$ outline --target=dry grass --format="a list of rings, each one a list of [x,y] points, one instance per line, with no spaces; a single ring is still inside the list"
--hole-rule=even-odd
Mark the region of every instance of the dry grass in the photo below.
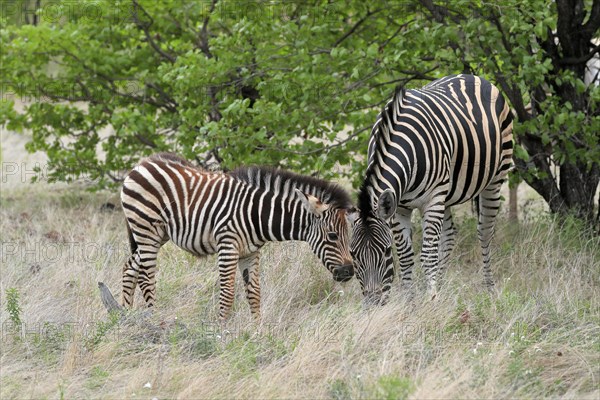
[[[490,295],[482,289],[474,221],[466,211],[459,221],[459,243],[444,287],[435,302],[420,298],[407,302],[396,285],[390,305],[364,310],[356,280],[344,285],[335,284],[304,243],[267,245],[262,253],[263,321],[254,323],[240,289],[232,318],[223,329],[216,323],[218,291],[215,258],[197,259],[169,244],[160,252],[157,307],[149,322],[162,328],[157,332],[135,324],[118,323],[107,315],[100,302],[96,283],[101,280],[118,293],[121,266],[128,254],[122,211],[101,211],[101,204],[115,199],[111,193],[89,194],[77,187],[15,184],[1,193],[0,229],[2,233],[1,294],[2,352],[0,356],[0,398],[100,398],[104,399],[147,398],[468,398],[598,398],[600,377],[600,241],[581,236],[576,223],[559,224],[541,216],[516,227],[501,222],[494,247],[493,262],[498,291]],[[11,288],[18,290],[22,332],[12,327],[6,291]]]

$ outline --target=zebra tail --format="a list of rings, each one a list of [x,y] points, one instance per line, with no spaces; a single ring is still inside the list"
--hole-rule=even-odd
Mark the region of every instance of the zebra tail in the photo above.
[[[138,246],[134,239],[132,232],[130,228],[129,223],[127,223],[127,232],[130,246],[131,252],[131,254],[135,254],[137,250]]]

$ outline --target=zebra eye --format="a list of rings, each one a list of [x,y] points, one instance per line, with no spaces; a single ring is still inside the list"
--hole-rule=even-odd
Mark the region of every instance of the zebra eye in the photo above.
[[[337,233],[333,232],[329,232],[327,235],[328,239],[331,241],[336,241],[338,240],[338,236]]]

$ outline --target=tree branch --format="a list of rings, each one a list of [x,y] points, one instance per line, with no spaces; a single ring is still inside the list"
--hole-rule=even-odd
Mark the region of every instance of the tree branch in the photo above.
[[[169,54],[160,48],[160,47],[154,40],[150,34],[148,28],[153,24],[153,20],[151,16],[140,6],[137,0],[132,0],[133,8],[133,12],[132,14],[133,20],[137,27],[141,29],[144,33],[147,41],[154,50],[164,58],[171,62],[171,63],[175,63],[176,57]],[[140,10],[149,18],[150,22],[146,24],[140,21],[138,14],[138,9]]]
[[[389,81],[378,83],[371,86],[372,89],[378,87],[397,83],[401,81],[401,85],[404,85],[413,80],[419,79],[432,81],[436,79],[435,77],[427,75],[429,73],[434,71],[440,67],[437,65],[423,72],[417,71],[413,71],[399,70],[399,72],[409,76],[402,78],[394,79]]]
[[[326,152],[332,149],[343,145],[349,142],[363,132],[372,129],[372,126],[368,126],[360,129],[356,131],[350,135],[345,139],[333,144],[324,146],[324,147],[307,151],[302,151],[292,150],[288,148],[276,147],[267,147],[259,146],[257,147],[263,150],[274,150],[290,154],[299,155],[308,155],[317,153]]]
[[[172,104],[173,106],[174,107],[169,107],[165,102],[165,108],[173,112],[177,112],[177,109],[178,105],[177,101],[172,98],[159,86],[154,83],[150,82],[146,83],[146,87],[153,89],[167,102]]]
[[[399,26],[395,32],[379,46],[379,51],[380,51],[387,46],[387,44],[399,34],[403,28],[404,28],[414,21],[414,19],[411,20]]]
[[[143,144],[153,149],[157,149],[157,145],[151,140],[143,136],[139,133],[135,133],[134,136],[139,141]]]
[[[597,32],[600,27],[600,0],[594,0],[588,21],[583,25],[582,32],[583,35],[588,35],[592,38]]]
[[[382,10],[376,10],[372,12],[368,10],[367,14],[353,25],[348,32],[347,32],[333,44],[332,48],[336,47],[355,32],[359,26],[363,24],[368,18]]]
[[[596,45],[590,52],[584,56],[579,58],[573,57],[564,58],[559,60],[559,64],[564,65],[577,65],[588,62],[591,58],[593,58],[595,54],[600,52],[600,45]]]
[[[210,8],[208,12],[203,21],[203,24],[199,34],[200,36],[200,41],[199,45],[200,49],[207,58],[212,58],[213,56],[210,50],[208,39],[208,25],[211,15],[214,11],[216,6],[217,0],[212,0]]]
[[[449,8],[433,3],[433,0],[420,0],[421,5],[425,7],[430,13],[436,22],[444,24],[446,18],[448,18],[453,22],[460,25],[461,18],[456,16],[451,13]]]
[[[502,43],[506,51],[510,53],[512,52],[513,48],[508,40],[507,36],[500,22],[499,16],[492,9],[491,14],[491,20],[496,27],[496,28],[499,32],[501,36]]]

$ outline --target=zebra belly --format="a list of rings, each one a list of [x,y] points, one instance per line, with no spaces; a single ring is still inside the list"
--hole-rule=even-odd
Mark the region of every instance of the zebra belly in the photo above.
[[[472,184],[470,185],[465,184],[465,180],[463,179],[456,182],[450,182],[449,195],[445,199],[445,206],[449,207],[469,201],[483,191],[492,181],[495,175],[490,175],[490,177],[479,185]],[[417,209],[424,211],[433,199],[435,193],[437,193],[438,188],[438,184],[433,184],[425,191],[411,191],[404,193],[402,197],[398,202],[398,206],[408,209]]]
[[[168,234],[171,241],[179,247],[197,256],[204,256],[217,253],[217,241],[212,231],[209,227],[200,227],[190,228],[187,219],[181,228],[169,225]]]
[[[398,202],[398,207],[411,210],[416,209],[423,211],[429,203],[431,199],[431,196],[422,196],[414,198],[410,195],[413,193],[406,193],[404,197]]]
[[[196,229],[193,236],[187,237],[184,235],[172,235],[169,231],[169,235],[172,241],[179,247],[197,256],[205,256],[215,254],[218,252],[218,243],[224,239],[218,237],[220,236],[227,236],[231,237],[231,231],[221,230],[216,236],[213,229]],[[251,254],[257,251],[262,247],[262,243],[257,244],[251,243],[245,243],[245,241],[240,241],[234,244],[238,251],[238,255],[242,258]]]
[[[464,203],[472,199],[481,193],[492,181],[496,177],[495,172],[498,166],[494,165],[487,173],[487,179],[483,180],[477,185],[474,179],[470,181],[465,180],[466,170],[465,166],[458,171],[453,171],[454,175],[458,177],[458,179],[450,182],[450,190],[445,202],[446,206],[451,206]],[[485,174],[485,168],[478,168],[477,174]]]

